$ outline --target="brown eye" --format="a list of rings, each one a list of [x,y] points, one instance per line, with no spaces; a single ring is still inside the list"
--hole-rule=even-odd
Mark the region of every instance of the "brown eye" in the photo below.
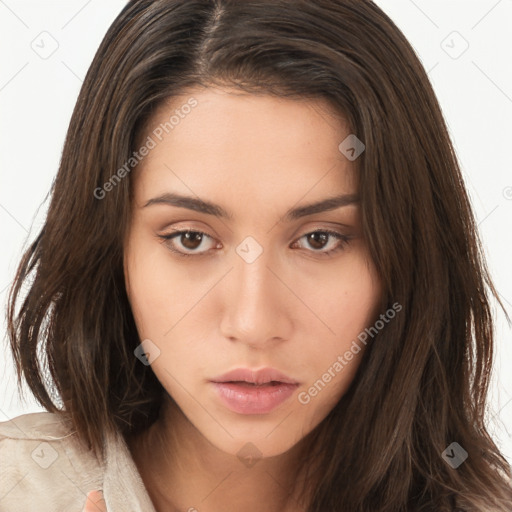
[[[308,243],[312,248],[317,249],[322,249],[327,243],[329,239],[330,235],[326,233],[322,232],[313,232],[305,236],[307,236]]]
[[[334,231],[326,230],[317,230],[304,235],[298,240],[305,239],[307,244],[302,244],[302,248],[311,249],[311,252],[316,253],[320,256],[328,256],[343,249],[350,241],[350,237]],[[327,246],[329,250],[322,250],[326,248]]]
[[[193,250],[198,248],[202,242],[203,234],[198,232],[193,232],[189,231],[181,234],[180,237],[180,241],[185,248],[188,249]]]
[[[214,239],[207,234],[199,231],[191,230],[181,230],[168,235],[159,235],[159,237],[163,239],[170,250],[175,253],[182,256],[199,256],[204,254],[215,245]],[[207,243],[209,239],[210,243],[210,248]]]

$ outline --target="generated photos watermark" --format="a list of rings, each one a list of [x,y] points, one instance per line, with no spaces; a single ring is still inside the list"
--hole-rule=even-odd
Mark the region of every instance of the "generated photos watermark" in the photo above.
[[[381,330],[396,316],[396,314],[402,310],[402,305],[396,302],[387,310],[385,314],[381,314],[379,318],[373,326],[366,328],[357,336],[357,340],[353,340],[349,349],[343,355],[339,355],[333,363],[322,375],[313,385],[309,387],[307,391],[303,391],[298,394],[298,400],[301,404],[306,405],[324,389],[328,383],[336,377],[362,349],[360,343],[366,346],[369,336],[372,338]]]
[[[104,183],[102,187],[97,187],[93,193],[96,199],[101,200],[105,198],[108,192],[111,192],[133,169],[137,165],[157,146],[158,142],[163,140],[164,135],[169,133],[198,105],[198,101],[194,97],[190,97],[186,103],[177,108],[167,121],[158,125],[146,139],[144,143],[138,150],[133,152],[131,157]]]

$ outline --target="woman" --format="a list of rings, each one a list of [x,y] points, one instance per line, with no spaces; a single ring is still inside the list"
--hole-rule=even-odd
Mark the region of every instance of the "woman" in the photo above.
[[[9,300],[9,332],[20,381],[23,377],[48,413],[21,416],[0,425],[0,449],[7,466],[0,510],[84,510],[135,511],[405,511],[506,511],[511,509],[510,467],[486,431],[484,413],[494,345],[489,297],[498,298],[485,266],[470,205],[440,109],[425,72],[408,42],[387,16],[370,1],[327,1],[131,0],[111,26],[89,70],[72,117],[46,223],[22,261]],[[38,365],[41,349],[49,371]],[[26,299],[20,296],[25,282],[30,282]]]

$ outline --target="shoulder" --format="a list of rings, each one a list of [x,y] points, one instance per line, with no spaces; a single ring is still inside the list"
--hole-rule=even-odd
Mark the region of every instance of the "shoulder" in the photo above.
[[[32,510],[37,510],[42,512],[59,510],[80,511],[85,503],[85,497],[89,491],[102,487],[104,469],[92,453],[84,449],[78,441],[76,434],[68,428],[57,413],[41,412],[22,415],[0,423],[0,512],[14,512]]]

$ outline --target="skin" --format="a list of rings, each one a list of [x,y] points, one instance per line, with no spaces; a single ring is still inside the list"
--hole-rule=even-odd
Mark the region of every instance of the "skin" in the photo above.
[[[342,118],[335,116],[325,101],[295,100],[210,88],[196,89],[161,106],[148,126],[155,128],[193,95],[199,104],[152,149],[137,168],[133,177],[133,214],[125,245],[125,274],[127,291],[141,340],[149,339],[161,351],[150,366],[168,393],[160,420],[128,446],[156,509],[210,512],[243,510],[247,512],[297,511],[305,508],[289,493],[300,468],[300,449],[306,435],[318,426],[348,389],[365,350],[361,350],[307,405],[298,401],[298,394],[310,388],[378,315],[381,287],[362,235],[359,204],[352,204],[289,221],[283,218],[287,210],[342,194],[357,194],[357,181],[352,164],[337,148],[350,132]],[[292,397],[268,414],[247,415],[231,412],[219,399],[209,379],[239,367],[255,369],[272,366],[301,383]],[[147,204],[149,200],[171,192],[200,198],[221,206],[234,216],[230,220],[168,204]],[[264,252],[249,264],[235,250],[250,235]],[[257,447],[260,459],[248,468],[236,454],[249,443]],[[177,237],[172,241],[159,238],[185,228],[206,233],[202,240]],[[332,230],[350,238],[346,244],[333,237],[307,238],[313,230]],[[196,255],[185,257],[172,253],[171,248]],[[339,248],[329,256],[321,254]]]
[[[101,491],[92,491],[87,494],[86,503],[82,512],[107,512],[106,504],[103,498],[103,495]]]

